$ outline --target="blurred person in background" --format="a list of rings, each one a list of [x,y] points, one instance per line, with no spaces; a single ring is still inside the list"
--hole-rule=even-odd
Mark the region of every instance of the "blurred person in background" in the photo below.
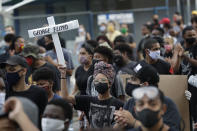
[[[113,48],[113,43],[111,43],[109,39],[108,40],[107,36],[103,35],[99,35],[96,39],[96,41],[100,44],[98,45],[106,43],[112,48]]]
[[[136,48],[136,44],[133,37],[133,34],[129,33],[129,29],[127,24],[121,24],[120,31],[125,38],[126,38],[127,42],[132,49]]]
[[[9,25],[5,27],[5,34],[14,34],[15,36],[15,30],[13,26]]]
[[[150,38],[150,37],[152,30],[151,26],[147,24],[143,24],[141,28],[141,32],[143,37],[140,41],[137,48],[137,54],[138,60],[143,60],[145,56],[144,47],[144,43],[146,39]]]
[[[25,41],[23,37],[21,36],[16,36],[14,40],[13,40],[11,45],[10,46],[9,50],[11,50],[9,51],[13,53],[9,55],[17,55],[21,53],[25,45]]]
[[[113,42],[116,37],[122,34],[116,29],[116,25],[114,21],[109,21],[107,25],[107,33],[106,34],[107,38],[111,41],[109,42]]]
[[[107,31],[107,24],[105,23],[101,23],[99,26],[99,35],[105,35]]]
[[[159,15],[158,14],[154,14],[152,17],[152,24],[151,25],[153,29],[160,27],[159,20]]]
[[[75,39],[75,43],[74,52],[76,52],[77,56],[79,54],[81,47],[84,43],[85,42],[88,40],[91,40],[91,36],[90,35],[86,30],[84,26],[85,25],[80,25],[78,29],[78,35]]]
[[[5,82],[5,76],[6,78],[5,73],[1,68],[0,73],[0,111],[2,109],[5,102],[6,91],[5,87],[6,89]]]

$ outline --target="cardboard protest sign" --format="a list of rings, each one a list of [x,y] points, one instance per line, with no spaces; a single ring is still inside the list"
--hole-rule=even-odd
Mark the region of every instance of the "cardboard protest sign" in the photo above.
[[[70,30],[79,28],[79,25],[78,20],[75,20],[68,22],[56,25],[55,26],[55,21],[53,16],[47,18],[49,26],[47,27],[40,28],[31,30],[28,30],[29,37],[31,38],[41,36],[48,35],[52,35],[53,40],[56,51],[58,62],[58,64],[60,64],[64,66],[65,68],[66,66],[65,61],[61,46],[60,40],[58,34],[60,32],[62,32]]]
[[[187,76],[183,75],[160,75],[160,79],[159,88],[164,92],[165,96],[167,96],[173,100],[177,106],[178,109],[181,116],[185,123],[185,131],[189,131],[190,129],[189,111],[189,103],[185,96],[185,89],[186,91],[188,87]]]

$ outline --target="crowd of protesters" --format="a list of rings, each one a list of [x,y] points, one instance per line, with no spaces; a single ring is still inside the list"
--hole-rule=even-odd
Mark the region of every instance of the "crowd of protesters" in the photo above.
[[[166,18],[160,18],[157,14],[153,15],[152,19],[141,26],[142,37],[139,43],[135,43],[134,34],[130,33],[129,25],[112,21],[100,24],[98,36],[95,40],[91,38],[90,34],[86,31],[84,26],[80,25],[75,42],[75,49],[71,53],[66,47],[66,43],[64,39],[60,38],[63,54],[65,61],[66,67],[59,65],[52,36],[48,35],[37,39],[37,44],[30,44],[21,36],[17,36],[13,27],[9,26],[5,27],[6,34],[3,41],[0,44],[0,130],[12,130],[35,131],[41,130],[46,131],[65,131],[70,129],[70,124],[72,123],[73,111],[77,110],[79,119],[79,130],[95,131],[99,130],[116,131],[179,131],[183,130],[181,126],[182,119],[176,104],[159,89],[160,75],[187,75],[189,80],[187,89],[184,97],[190,102],[190,112],[191,122],[194,126],[192,128],[197,130],[197,46],[197,11],[192,11],[191,25],[184,24],[182,16],[177,11],[173,16],[173,20]],[[74,68],[73,59],[74,54],[78,55],[79,66]],[[71,75],[75,78],[74,88],[72,90],[71,81]],[[126,83],[123,82],[122,75],[129,75]]]

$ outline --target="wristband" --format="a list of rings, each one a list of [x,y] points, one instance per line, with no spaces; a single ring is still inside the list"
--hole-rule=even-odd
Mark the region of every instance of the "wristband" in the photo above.
[[[135,119],[132,125],[134,127],[135,127],[136,121],[136,119]]]
[[[68,79],[66,77],[62,77],[59,79]]]

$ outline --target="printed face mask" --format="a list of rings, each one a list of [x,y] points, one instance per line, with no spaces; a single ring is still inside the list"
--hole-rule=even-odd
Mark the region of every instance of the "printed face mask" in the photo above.
[[[63,131],[64,127],[64,121],[62,120],[47,118],[42,118],[42,130],[45,131]]]
[[[156,60],[160,58],[160,50],[156,51],[148,51],[150,52],[149,55],[153,60]]]

